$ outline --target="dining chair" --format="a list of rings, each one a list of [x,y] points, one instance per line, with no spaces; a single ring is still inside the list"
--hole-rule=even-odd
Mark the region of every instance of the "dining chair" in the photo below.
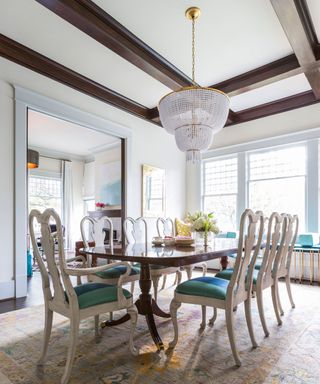
[[[270,335],[265,321],[263,301],[263,290],[271,287],[271,291],[274,286],[273,269],[274,271],[274,261],[277,253],[281,252],[285,240],[286,232],[286,223],[284,223],[283,219],[284,218],[275,212],[271,214],[270,218],[265,218],[265,223],[268,222],[265,246],[262,251],[262,254],[258,255],[259,263],[256,261],[253,273],[253,280],[252,289],[253,293],[256,293],[257,303],[260,320],[266,337]],[[217,277],[229,280],[231,279],[234,268],[229,268],[216,274]],[[274,300],[274,309],[277,302]],[[273,293],[271,298],[274,298]]]
[[[148,237],[147,224],[146,220],[142,217],[135,219],[131,217],[127,217],[124,221],[123,225],[123,229],[127,243],[144,243],[147,248],[148,241]],[[173,273],[177,273],[178,277],[179,284],[181,280],[181,273],[178,267],[168,267],[157,265],[150,265],[150,271],[151,279],[153,283],[154,295],[154,299],[157,303],[158,287],[160,278],[169,274]]]
[[[156,224],[157,228],[158,236],[164,237],[166,236],[175,237],[175,229],[173,221],[171,218],[166,218],[158,217],[157,220]],[[205,276],[207,272],[207,264],[206,262],[202,262],[184,266],[183,269],[185,269],[187,274],[188,279],[192,279],[192,272],[195,267],[201,267],[203,271],[203,276]],[[166,276],[164,276],[163,284],[162,289],[165,287],[166,280]],[[174,284],[174,286],[177,282],[178,275],[177,274]]]
[[[106,223],[109,226],[109,245],[110,249],[113,249],[113,224],[110,218],[106,216],[96,219],[89,216],[86,216],[81,220],[80,227],[82,239],[85,247],[89,247],[89,241],[92,240],[95,242],[95,246],[103,246],[104,244]],[[106,283],[107,284],[117,284],[120,276],[126,273],[126,267],[122,266],[116,266],[88,276],[89,281]],[[130,274],[122,279],[123,285],[131,281],[131,294],[134,290],[134,282],[140,279],[140,268],[136,265],[132,265]]]
[[[37,210],[32,210],[29,216],[29,227],[33,247],[41,273],[45,307],[45,317],[44,338],[41,357],[37,364],[42,366],[45,362],[52,328],[53,313],[56,312],[70,319],[70,340],[65,368],[61,383],[66,384],[69,380],[74,359],[79,330],[80,321],[92,316],[95,321],[95,332],[98,336],[99,314],[125,309],[131,320],[131,327],[129,337],[129,348],[133,355],[138,355],[138,350],[134,347],[133,336],[137,320],[137,310],[133,303],[133,298],[130,292],[122,288],[122,279],[130,274],[131,266],[125,262],[119,262],[92,268],[86,268],[86,259],[82,256],[78,256],[73,259],[82,262],[82,268],[68,266],[66,261],[63,243],[62,227],[59,215],[52,209],[46,209],[42,214]],[[126,273],[119,278],[117,285],[113,285],[90,282],[73,286],[69,276],[75,276],[81,281],[81,277],[88,276],[116,267],[126,267]],[[37,246],[34,228],[36,221],[41,225],[42,244],[46,258],[46,265]],[[57,226],[58,253],[59,259],[55,260],[54,247],[55,240],[51,234],[49,223],[53,219]]]
[[[275,304],[275,310],[278,323],[280,326],[282,323],[281,317],[284,313],[280,299],[278,281],[280,278],[284,278],[288,295],[292,308],[295,308],[295,304],[293,300],[291,289],[290,280],[290,271],[292,255],[296,241],[299,227],[299,219],[297,215],[293,216],[289,214],[282,214],[283,219],[286,224],[286,234],[281,252],[277,254],[274,262],[273,277],[274,281],[273,300]]]
[[[251,209],[246,209],[241,216],[240,225],[240,230],[237,255],[231,280],[208,276],[195,278],[179,284],[175,290],[174,297],[170,306],[170,313],[172,318],[174,329],[174,339],[169,343],[170,348],[174,348],[178,341],[178,330],[177,311],[181,303],[185,303],[201,305],[202,309],[202,319],[201,328],[205,327],[206,311],[207,306],[215,308],[215,318],[217,313],[217,308],[225,310],[226,323],[228,335],[234,360],[237,366],[241,365],[240,358],[236,346],[234,328],[234,308],[243,302],[245,309],[245,315],[250,337],[253,347],[257,347],[252,324],[251,311],[251,293],[254,267],[256,258],[260,248],[263,234],[264,224],[264,219],[262,213],[253,213]]]

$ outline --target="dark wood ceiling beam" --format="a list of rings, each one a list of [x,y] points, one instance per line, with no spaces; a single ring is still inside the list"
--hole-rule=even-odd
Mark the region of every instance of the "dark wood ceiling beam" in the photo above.
[[[74,89],[127,112],[144,119],[148,119],[148,108],[138,103],[123,96],[116,92],[68,68],[56,62],[5,36],[0,33],[0,56],[5,58],[61,83]]]
[[[311,105],[320,102],[320,100],[315,97],[312,91],[307,91],[302,93],[288,97],[251,108],[241,111],[237,112],[236,115],[237,116],[236,121],[232,123],[228,123],[227,125],[232,125],[240,123],[244,123],[253,120],[284,112]]]
[[[188,86],[192,84],[191,79],[146,44],[103,10],[90,0],[35,0],[94,39],[159,81],[171,89],[176,90],[184,86]]]
[[[304,67],[316,62],[317,58],[314,50],[317,43],[315,40],[315,33],[312,33],[313,27],[310,16],[307,12],[308,8],[305,0],[270,0],[285,33],[299,62],[300,66]],[[316,99],[320,99],[320,68],[315,69],[310,71],[305,71],[305,75],[309,82]]]
[[[266,85],[298,74],[303,72],[295,55],[290,55],[252,70],[219,83],[212,85],[212,87],[221,90],[230,96],[234,96]]]

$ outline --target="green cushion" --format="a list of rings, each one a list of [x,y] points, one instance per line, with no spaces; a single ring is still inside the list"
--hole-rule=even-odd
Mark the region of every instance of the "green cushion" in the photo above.
[[[102,271],[95,274],[101,278],[107,279],[118,278],[122,275],[126,273],[127,269],[127,267],[123,265],[118,266],[114,267],[113,267],[104,271]],[[130,275],[131,276],[135,275],[140,274],[140,266],[136,265],[134,265],[131,270]]]
[[[260,270],[262,264],[262,260],[257,260],[257,261],[255,265],[255,270]]]
[[[101,283],[87,283],[81,285],[75,286],[74,289],[78,297],[79,308],[82,309],[101,304],[117,301],[117,286]],[[125,289],[123,289],[123,294],[127,299],[132,297],[131,293]]]
[[[215,277],[228,280],[231,280],[231,277],[233,273],[233,269],[231,268],[229,269],[223,270],[216,274]],[[258,270],[254,270],[253,275],[253,284],[256,284],[259,271]]]
[[[227,238],[236,238],[236,232],[227,232],[226,237]]]
[[[200,296],[218,299],[221,300],[226,300],[226,295],[227,289],[229,282],[226,280],[215,277],[204,276],[186,281],[178,285],[175,292],[187,295]]]

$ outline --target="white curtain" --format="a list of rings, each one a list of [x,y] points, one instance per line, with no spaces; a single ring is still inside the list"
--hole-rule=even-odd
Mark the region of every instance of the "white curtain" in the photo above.
[[[72,169],[72,161],[62,161],[63,190],[63,218],[65,229],[65,248],[72,250],[74,249],[74,240],[72,234],[73,233],[72,228],[73,206],[73,192]]]

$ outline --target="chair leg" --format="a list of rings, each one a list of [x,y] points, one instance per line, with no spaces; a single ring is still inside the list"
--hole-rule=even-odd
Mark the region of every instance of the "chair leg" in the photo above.
[[[135,306],[136,305],[133,305],[127,309],[127,313],[130,315],[131,325],[129,337],[129,347],[132,354],[136,356],[139,354],[139,351],[136,347],[135,349],[133,338],[136,327],[138,314],[137,310]]]
[[[189,266],[185,266],[186,271],[188,280],[190,280],[192,277],[192,272],[193,266],[191,265],[187,265]]]
[[[182,277],[182,273],[180,270],[176,272],[177,278],[178,279],[177,284],[179,285],[181,283]]]
[[[153,286],[154,290],[154,299],[156,303],[157,301],[158,287],[160,276],[154,276],[156,277],[152,277]]]
[[[75,355],[76,347],[78,338],[79,328],[79,319],[71,319],[70,322],[70,341],[67,358],[65,369],[61,382],[61,384],[67,384],[69,380]]]
[[[176,345],[178,341],[178,330],[177,313],[178,309],[181,305],[182,304],[174,299],[171,302],[170,306],[170,310],[171,318],[173,323],[174,329],[174,338],[169,344],[169,348],[174,348]]]
[[[130,289],[132,295],[134,292],[135,285],[135,281],[132,281],[131,284],[131,288]]]
[[[53,311],[52,311],[46,307],[45,310],[45,317],[44,338],[41,356],[37,364],[42,366],[45,362],[48,349],[49,342],[52,328],[53,315]]]
[[[256,348],[258,345],[255,339],[252,321],[251,306],[251,297],[249,293],[247,300],[244,302],[245,308],[245,315],[248,329],[249,333],[253,348]]]
[[[234,359],[237,366],[240,367],[241,363],[239,355],[236,347],[234,331],[234,325],[233,308],[226,308],[225,312],[227,329],[228,333],[229,340],[233,356]]]
[[[279,286],[277,281],[276,288],[277,303],[280,315],[281,316],[285,315],[284,314],[284,312],[281,304],[280,297]]]
[[[163,277],[163,281],[162,285],[161,290],[165,289],[166,282],[167,278],[167,275],[164,275]],[[176,281],[177,277],[176,275],[175,281]],[[173,283],[175,284],[175,282]]]
[[[266,337],[270,336],[268,335],[270,334],[268,329],[267,326],[264,313],[263,298],[263,291],[259,289],[259,290],[256,291],[257,302],[259,314],[260,320]]]
[[[113,319],[113,312],[109,312],[109,320],[112,321]]]
[[[94,317],[95,325],[95,336],[98,337],[99,335],[99,315],[95,315]]]
[[[200,325],[201,330],[202,329],[205,328],[206,324],[206,306],[202,305],[201,308],[202,306],[202,321]]]
[[[209,323],[212,327],[213,326],[215,321],[216,321],[217,315],[217,308],[214,307],[213,310],[213,314],[212,318],[209,319]]]
[[[207,263],[204,262],[202,265],[203,271],[203,276],[206,276],[207,272]]]
[[[274,282],[274,284],[271,288],[272,295],[272,299],[274,310],[278,324],[278,325],[282,325],[282,321],[279,313],[279,309],[277,297],[277,289]]]
[[[288,274],[285,279],[286,285],[287,290],[289,298],[292,308],[295,308],[295,303],[294,303],[291,290],[290,277]]]

